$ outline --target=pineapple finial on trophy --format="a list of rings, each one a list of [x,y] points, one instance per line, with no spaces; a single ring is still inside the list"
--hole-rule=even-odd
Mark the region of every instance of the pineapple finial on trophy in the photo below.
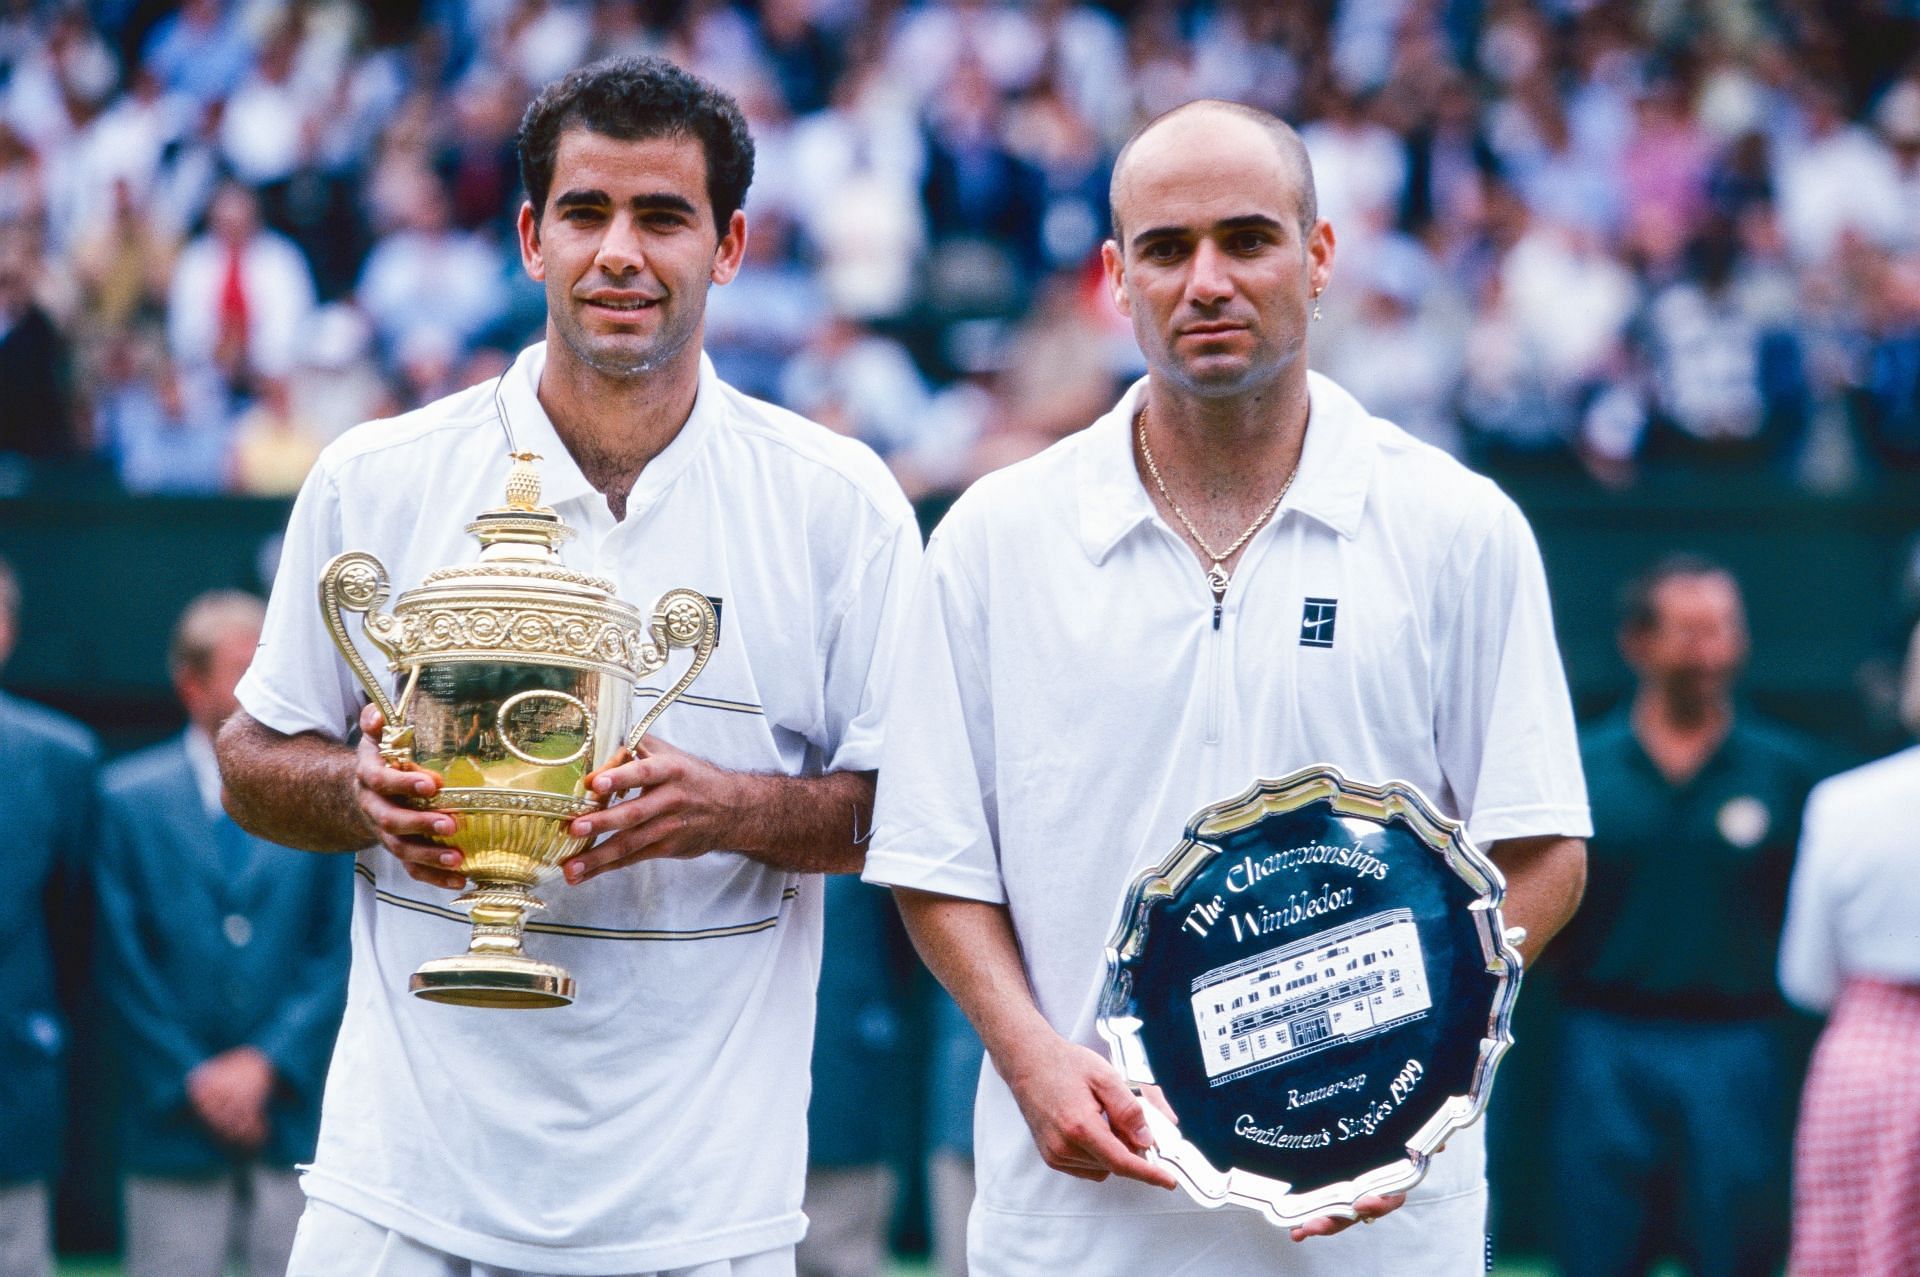
[[[541,459],[539,454],[528,452],[515,452],[510,454],[514,463],[507,478],[506,491],[507,508],[516,511],[535,511],[540,509],[541,485],[539,475],[534,463]]]

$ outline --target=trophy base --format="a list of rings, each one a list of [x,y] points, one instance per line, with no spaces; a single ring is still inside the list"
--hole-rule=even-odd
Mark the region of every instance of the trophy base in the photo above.
[[[471,954],[428,961],[411,977],[410,988],[415,997],[446,1004],[504,1009],[543,1009],[570,1005],[575,997],[575,981],[562,966],[526,957],[504,954],[484,955]]]

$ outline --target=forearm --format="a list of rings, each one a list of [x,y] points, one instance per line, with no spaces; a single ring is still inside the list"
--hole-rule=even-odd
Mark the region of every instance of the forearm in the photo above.
[[[1586,875],[1586,843],[1576,838],[1549,836],[1501,840],[1491,845],[1490,854],[1506,878],[1507,890],[1503,911],[1505,925],[1525,928],[1526,937],[1518,947],[1525,965],[1531,966],[1549,941],[1566,925],[1576,911],[1584,890]]]
[[[801,777],[758,773],[736,773],[740,793],[735,803],[736,839],[729,848],[780,870],[809,873],[859,873],[865,861],[865,839],[871,829],[875,778],[872,772],[836,772],[825,775]]]
[[[922,959],[971,1021],[1004,1078],[1014,1071],[1025,1049],[1037,1040],[1059,1036],[1037,1006],[1028,981],[1009,914],[1005,906],[896,887],[894,894],[909,934]]]
[[[238,824],[256,835],[286,846],[321,852],[356,851],[377,841],[377,832],[355,800],[355,753],[350,747],[312,733],[287,736],[263,725],[243,711],[236,711],[221,730],[216,745],[227,811]]]

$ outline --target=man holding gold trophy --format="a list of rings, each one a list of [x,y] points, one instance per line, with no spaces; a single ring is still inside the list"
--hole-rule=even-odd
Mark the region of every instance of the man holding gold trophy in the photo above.
[[[1382,420],[1306,365],[1307,334],[1334,267],[1334,231],[1318,214],[1305,147],[1281,120],[1235,103],[1193,102],[1136,133],[1115,164],[1106,269],[1114,301],[1131,319],[1150,374],[1090,428],[973,486],[934,533],[895,661],[869,879],[894,886],[919,949],[979,1030],[988,1052],[977,1108],[970,1270],[982,1277],[1133,1274],[1464,1274],[1482,1272],[1486,1199],[1478,1105],[1505,1042],[1514,968],[1558,931],[1579,900],[1589,822],[1571,712],[1537,551],[1523,516],[1493,485]],[[1319,1199],[1249,1192],[1241,1170],[1261,1157],[1332,1153],[1399,1120],[1395,1106],[1427,1094],[1434,1072],[1409,1055],[1324,1076],[1335,1045],[1365,1051],[1439,1019],[1467,978],[1492,972],[1500,994],[1461,1047],[1473,1093],[1433,1109],[1398,1169],[1363,1162]],[[1153,944],[1202,940],[1246,958],[1186,973],[1159,1007],[1206,1033],[1206,1073],[1117,1068],[1100,1049],[1102,1036],[1123,1055],[1145,969],[1129,965]],[[1304,801],[1283,775],[1334,803],[1325,840],[1228,860],[1220,892],[1132,947],[1183,865],[1248,832],[1235,807],[1284,815]],[[1472,948],[1409,953],[1421,901],[1363,918],[1365,895],[1440,861],[1482,883],[1465,919]],[[1185,1142],[1229,1149],[1220,1191],[1174,1149]],[[1429,841],[1399,861],[1369,850],[1412,829]],[[1244,1082],[1272,1113],[1208,1105]],[[1235,903],[1286,882],[1260,909]],[[1506,931],[1493,930],[1504,873]],[[1175,1079],[1198,1104],[1182,1112]]]
[[[297,500],[261,646],[218,747],[232,812],[248,828],[291,846],[358,853],[349,1004],[334,1060],[291,1273],[448,1277],[477,1273],[785,1277],[803,1229],[804,1121],[825,873],[860,867],[880,738],[877,682],[920,542],[910,507],[879,459],[861,445],[728,388],[700,351],[707,288],[731,280],[743,259],[753,146],[733,99],[661,60],[629,58],[586,67],[542,91],[520,126],[522,262],[548,295],[547,342],[524,351],[499,380],[349,433],[325,453]]]

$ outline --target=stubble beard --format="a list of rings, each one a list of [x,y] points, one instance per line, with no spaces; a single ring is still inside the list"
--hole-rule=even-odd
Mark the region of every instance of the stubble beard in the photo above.
[[[611,342],[601,347],[588,335],[571,309],[556,311],[550,298],[549,315],[565,316],[554,321],[553,327],[574,358],[601,376],[616,381],[636,380],[658,372],[680,356],[699,329],[700,315],[695,313],[688,324],[669,322],[654,339],[638,348],[622,348]]]
[[[1221,399],[1244,395],[1275,383],[1285,371],[1304,355],[1304,341],[1280,348],[1264,347],[1256,349],[1246,363],[1234,371],[1210,374],[1197,368],[1196,362],[1179,358],[1168,343],[1162,350],[1166,373],[1171,381],[1191,396],[1201,399]]]

